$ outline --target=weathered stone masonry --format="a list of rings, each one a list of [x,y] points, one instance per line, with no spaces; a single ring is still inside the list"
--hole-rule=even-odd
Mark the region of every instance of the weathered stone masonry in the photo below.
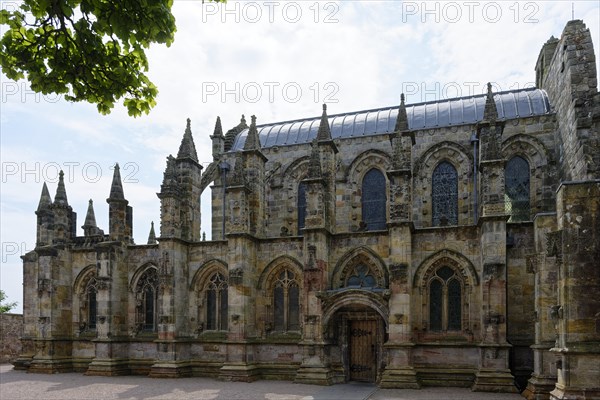
[[[14,366],[36,372],[79,371],[95,375],[143,374],[155,377],[208,376],[226,380],[285,379],[326,385],[351,380],[375,382],[383,387],[418,388],[425,385],[470,387],[477,391],[522,392],[529,399],[579,399],[600,397],[600,174],[600,110],[595,61],[590,35],[582,21],[569,21],[560,39],[551,38],[542,48],[536,67],[537,88],[492,93],[490,85],[486,95],[407,105],[402,97],[400,106],[333,115],[324,106],[320,117],[257,126],[255,116],[224,133],[219,117],[211,136],[213,161],[205,170],[199,164],[189,119],[177,156],[168,156],[159,196],[161,217],[158,237],[152,224],[147,244],[132,243],[132,207],[126,199],[117,166],[107,201],[110,209],[108,234],[97,227],[91,200],[83,227],[85,236],[76,236],[76,215],[69,205],[62,176],[53,201],[45,184],[36,214],[38,219],[37,246],[24,259],[24,317],[23,350]],[[201,237],[199,198],[204,189],[212,192],[212,241]]]

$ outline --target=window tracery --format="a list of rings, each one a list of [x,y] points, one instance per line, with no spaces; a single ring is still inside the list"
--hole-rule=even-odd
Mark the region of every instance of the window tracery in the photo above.
[[[81,331],[89,330],[92,331],[96,329],[97,321],[97,301],[98,283],[95,276],[95,273],[89,273],[80,290],[79,294],[80,308],[79,306],[80,312],[79,323]]]
[[[136,287],[136,315],[137,323],[143,331],[147,331],[152,332],[156,331],[157,323],[157,307],[158,285],[159,282],[157,270],[156,268],[149,268],[139,277]]]
[[[300,286],[296,274],[287,268],[278,273],[277,280],[274,281],[272,290],[273,294],[273,329],[280,332],[295,331],[300,331]]]
[[[446,161],[444,161],[435,168],[432,178],[432,225],[437,226],[458,225],[458,175],[456,170],[453,165]]]
[[[228,328],[228,284],[226,279],[222,273],[217,272],[212,275],[208,281],[205,289],[206,309],[206,330],[219,330],[226,331]]]
[[[377,279],[365,264],[357,264],[353,270],[349,272],[346,282],[346,287],[366,287],[370,288],[377,287]]]
[[[429,331],[460,331],[462,328],[462,291],[461,277],[451,268],[447,266],[441,266],[431,278],[428,285],[429,293]]]

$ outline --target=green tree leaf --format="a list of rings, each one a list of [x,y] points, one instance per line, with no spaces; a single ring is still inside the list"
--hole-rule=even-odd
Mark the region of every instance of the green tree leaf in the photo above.
[[[0,10],[0,24],[8,27],[0,42],[0,66],[7,77],[14,80],[25,78],[30,82],[32,90],[45,94],[65,94],[65,99],[75,102],[83,101],[96,104],[99,113],[108,114],[114,108],[114,104],[121,99],[129,114],[135,117],[150,111],[155,105],[158,91],[145,74],[150,67],[144,50],[154,43],[170,45],[173,41],[176,28],[175,19],[171,12],[173,0],[118,0],[24,0],[18,10]],[[208,0],[218,2],[226,0]]]
[[[0,313],[7,313],[17,305],[17,302],[5,303],[3,302],[6,300],[6,296],[3,290],[0,290]]]

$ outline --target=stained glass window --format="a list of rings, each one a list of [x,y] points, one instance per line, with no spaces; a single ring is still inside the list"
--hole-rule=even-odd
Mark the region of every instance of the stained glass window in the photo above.
[[[460,279],[456,274],[454,270],[445,265],[437,270],[435,275],[429,283],[429,329],[432,331],[458,331],[462,330],[462,288]]]
[[[458,225],[458,177],[457,172],[453,165],[448,162],[442,162],[434,170],[432,178],[432,225],[437,226]]]
[[[366,265],[358,264],[354,269],[349,275],[346,284],[347,287],[367,287],[371,288],[377,286],[377,282],[375,278]]]
[[[206,291],[207,316],[206,321],[206,330],[227,330],[228,325],[227,304],[228,299],[227,294],[228,285],[224,276],[220,273],[215,273],[209,280]]]
[[[299,286],[294,273],[289,270],[284,270],[280,272],[273,289],[273,327],[275,331],[296,331],[300,329],[300,315],[299,292]]]
[[[386,229],[386,181],[384,175],[380,170],[374,168],[367,172],[363,179],[362,186],[362,219],[366,226],[366,230],[382,230]]]
[[[298,213],[298,235],[301,236],[303,235],[303,230],[305,226],[306,210],[307,205],[306,202],[306,184],[302,182],[298,185],[297,207]]]
[[[530,176],[529,163],[524,159],[516,155],[508,161],[505,171],[505,205],[506,210],[510,216],[509,222],[522,221],[528,221],[530,218]]]

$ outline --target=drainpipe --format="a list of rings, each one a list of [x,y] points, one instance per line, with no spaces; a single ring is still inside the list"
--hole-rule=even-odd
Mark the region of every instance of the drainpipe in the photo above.
[[[222,208],[223,212],[222,221],[222,239],[225,240],[225,233],[226,217],[225,213],[226,207],[226,177],[227,173],[230,169],[230,164],[223,160],[219,165],[223,190],[222,197]]]
[[[478,201],[477,178],[477,148],[478,140],[476,132],[472,132],[470,140],[473,146],[473,157],[474,161],[473,168],[473,185],[474,201],[473,199],[474,205],[474,223],[477,224],[478,216]]]

